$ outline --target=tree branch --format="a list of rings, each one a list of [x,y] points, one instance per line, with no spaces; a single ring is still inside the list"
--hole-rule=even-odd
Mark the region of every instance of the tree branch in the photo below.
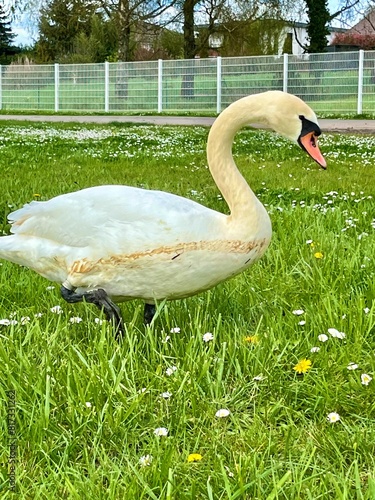
[[[329,16],[329,21],[331,21],[340,15],[344,12],[351,9],[352,8],[360,2],[360,0],[355,0],[349,5],[347,4],[333,14]]]
[[[293,29],[295,37],[297,43],[304,51],[305,52],[306,52],[308,47],[302,44],[299,40],[297,34],[295,23],[293,23]]]

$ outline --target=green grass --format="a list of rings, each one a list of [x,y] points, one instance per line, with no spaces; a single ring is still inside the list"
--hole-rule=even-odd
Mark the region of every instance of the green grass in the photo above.
[[[47,281],[27,269],[2,261],[0,268],[0,318],[18,323],[0,326],[0,470],[1,498],[10,498],[8,467],[7,391],[16,390],[17,497],[28,499],[81,498],[138,499],[367,499],[375,499],[375,379],[366,386],[361,384],[361,374],[375,375],[374,231],[375,141],[371,136],[327,135],[320,142],[328,163],[328,171],[319,170],[298,147],[265,132],[244,131],[238,135],[234,150],[238,165],[270,213],[274,231],[272,243],[264,258],[245,273],[207,292],[186,300],[160,304],[156,320],[150,329],[142,326],[142,303],[135,301],[121,305],[127,329],[122,346],[115,342],[110,326],[94,322],[99,312],[88,305],[67,305]],[[0,123],[1,171],[0,230],[7,234],[6,214],[32,199],[44,200],[59,194],[98,184],[120,183],[170,191],[193,199],[220,211],[227,211],[206,167],[205,151],[206,128],[106,125],[92,126]],[[303,358],[312,360],[312,369],[300,376],[292,368]],[[332,425],[326,420],[329,412],[338,412],[342,420]],[[334,328],[346,334],[344,339],[330,337],[327,328]],[[156,437],[153,431],[160,426],[168,429],[168,437]],[[147,454],[153,457],[151,464],[142,468],[138,460]],[[200,452],[202,461],[188,464],[187,456]],[[227,418],[214,417],[221,407],[231,411]],[[201,336],[212,331],[214,339],[206,344]],[[60,304],[63,314],[55,314],[49,309]],[[350,361],[359,364],[358,370],[347,370]],[[330,339],[320,343],[318,335],[325,333]],[[258,344],[244,340],[249,336],[257,336]],[[80,323],[70,323],[71,316],[83,318]],[[177,370],[169,377],[165,370],[175,366]],[[160,395],[168,390],[173,395],[167,400]],[[292,313],[299,308],[305,312],[299,317]],[[320,352],[310,353],[311,347],[320,347]],[[178,326],[181,333],[170,333]]]

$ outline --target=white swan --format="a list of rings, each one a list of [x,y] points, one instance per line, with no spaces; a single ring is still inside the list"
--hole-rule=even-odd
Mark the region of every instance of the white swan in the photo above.
[[[46,202],[32,202],[9,215],[12,235],[0,237],[0,258],[29,267],[49,280],[62,283],[61,294],[67,302],[89,301],[104,309],[107,317],[114,320],[119,334],[123,328],[119,307],[112,303],[137,298],[145,300],[145,320],[150,323],[155,311],[154,301],[187,297],[210,288],[244,270],[262,256],[269,244],[272,232],[269,216],[236,167],[231,150],[235,133],[243,126],[257,122],[265,125],[298,144],[325,169],[325,163],[317,144],[317,137],[320,133],[316,115],[305,103],[295,96],[278,91],[271,91],[239,99],[223,111],[213,124],[208,137],[207,154],[211,174],[229,207],[230,215],[219,213],[190,200],[169,193],[116,185],[94,187],[58,196]]]

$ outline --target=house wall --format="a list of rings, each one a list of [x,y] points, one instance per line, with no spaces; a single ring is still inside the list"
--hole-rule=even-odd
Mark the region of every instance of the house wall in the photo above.
[[[304,46],[308,45],[307,26],[297,26],[294,28],[291,26],[287,26],[284,32],[281,36],[279,47],[279,55],[281,55],[283,50],[285,40],[289,33],[292,35],[292,54],[299,56],[303,54],[304,50],[300,45]],[[332,28],[330,34],[326,37],[329,45],[337,32],[342,32],[342,29],[336,29]]]

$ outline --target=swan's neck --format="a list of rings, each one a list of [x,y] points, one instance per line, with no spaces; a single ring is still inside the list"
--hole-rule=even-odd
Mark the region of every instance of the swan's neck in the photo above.
[[[252,226],[261,225],[268,217],[267,213],[237,168],[232,155],[232,145],[236,132],[246,125],[257,122],[267,124],[267,120],[261,98],[259,101],[259,96],[254,95],[235,102],[220,114],[214,123],[210,131],[207,144],[207,155],[210,171],[230,210],[229,222],[238,225],[246,225],[251,222]]]

